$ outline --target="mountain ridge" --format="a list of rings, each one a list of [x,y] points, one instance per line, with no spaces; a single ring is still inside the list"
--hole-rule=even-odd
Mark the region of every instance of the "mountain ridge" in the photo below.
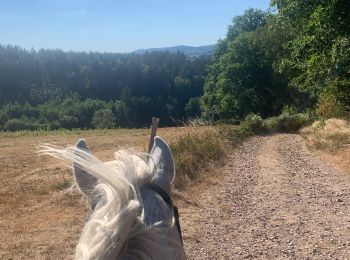
[[[196,56],[209,55],[213,54],[216,44],[210,45],[194,46],[180,45],[168,47],[153,48],[141,49],[136,50],[130,53],[139,54],[143,54],[149,52],[163,52],[167,51],[171,53],[183,52],[186,56]]]

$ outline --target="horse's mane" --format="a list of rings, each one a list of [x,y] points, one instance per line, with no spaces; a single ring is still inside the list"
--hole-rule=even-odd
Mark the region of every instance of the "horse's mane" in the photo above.
[[[146,226],[144,222],[144,214],[142,202],[139,192],[139,187],[145,184],[150,183],[155,173],[155,168],[154,163],[148,163],[145,156],[135,155],[123,150],[116,153],[116,160],[108,164],[104,163],[86,151],[73,147],[65,149],[49,145],[42,145],[40,153],[49,155],[63,160],[67,162],[72,163],[100,180],[95,187],[94,194],[99,197],[98,202],[84,228],[77,246],[75,255],[76,259],[115,259],[118,257],[129,257],[145,259],[150,258],[152,254],[151,249],[153,246],[151,244],[155,234],[163,229],[169,230],[173,223],[157,223],[151,227]]]

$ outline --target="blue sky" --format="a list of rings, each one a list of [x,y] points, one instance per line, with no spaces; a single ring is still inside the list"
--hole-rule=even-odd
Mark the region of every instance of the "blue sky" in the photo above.
[[[29,49],[33,47],[36,49],[43,48],[81,51],[126,52],[142,48],[163,47],[179,45],[188,45],[195,46],[211,44],[224,37],[228,26],[235,15],[242,14],[244,10],[250,7],[259,8],[265,10],[269,7],[269,0],[172,0],[126,0],[122,1],[118,0],[2,0],[0,4],[0,44],[9,44],[16,45]]]

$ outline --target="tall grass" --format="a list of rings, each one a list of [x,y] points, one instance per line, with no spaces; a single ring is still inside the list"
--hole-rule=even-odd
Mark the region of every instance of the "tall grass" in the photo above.
[[[197,179],[203,171],[224,157],[225,153],[224,143],[218,132],[215,128],[209,127],[199,132],[193,133],[189,133],[181,137],[175,142],[170,144],[170,147],[173,153],[176,167],[177,177],[175,184],[177,188],[183,187],[187,181]]]
[[[315,122],[310,126],[303,129],[301,131],[302,136],[307,140],[308,145],[314,148],[324,150],[333,153],[340,149],[340,148],[350,146],[350,122],[346,120],[338,119],[328,119],[324,121],[323,120]]]

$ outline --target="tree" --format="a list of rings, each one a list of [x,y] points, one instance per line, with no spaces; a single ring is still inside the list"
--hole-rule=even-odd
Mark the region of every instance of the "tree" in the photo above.
[[[242,16],[238,16],[233,19],[233,24],[229,27],[227,35],[225,39],[220,41],[213,65],[210,66],[204,89],[204,94],[201,100],[201,106],[204,116],[210,117],[214,114],[221,119],[237,119],[245,117],[249,113],[258,113],[264,116],[268,116],[278,113],[284,103],[288,99],[287,86],[283,78],[274,68],[274,59],[281,48],[281,42],[278,40],[280,36],[277,31],[271,32],[272,28],[270,23],[274,23],[273,15],[254,9],[248,9]],[[273,42],[263,35],[270,35],[276,38]]]
[[[96,111],[92,119],[92,124],[95,128],[102,129],[107,129],[114,128],[115,126],[114,116],[111,110],[107,109],[101,109]]]
[[[284,45],[285,49],[285,54],[280,63],[279,69],[288,76],[290,82],[290,86],[298,89],[307,94],[311,103],[315,103],[324,92],[334,96],[338,96],[337,100],[345,105],[344,101],[349,100],[350,84],[350,17],[349,13],[350,7],[350,2],[347,0],[339,0],[323,1],[313,0],[309,1],[297,0],[273,0],[272,5],[278,8],[278,26],[291,33],[293,37]]]
[[[198,97],[194,98],[191,98],[188,102],[185,107],[185,115],[188,117],[195,117],[200,116],[200,111],[201,113],[200,106],[200,98]]]

